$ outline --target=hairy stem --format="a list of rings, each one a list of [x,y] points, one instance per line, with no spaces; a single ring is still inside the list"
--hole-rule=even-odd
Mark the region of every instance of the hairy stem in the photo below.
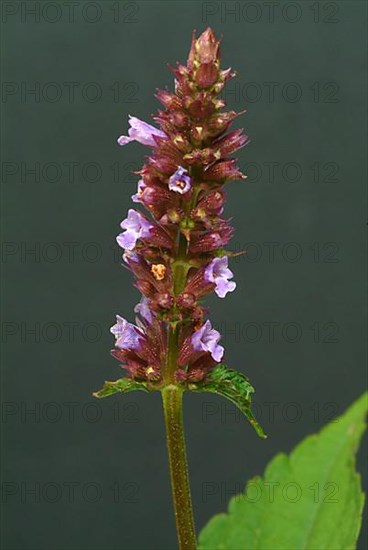
[[[186,452],[183,424],[183,413],[182,404],[183,390],[177,386],[173,385],[168,385],[162,391],[162,396],[165,419],[167,445],[169,461],[171,484],[174,506],[179,547],[180,550],[196,550],[196,539],[191,498]]]
[[[165,382],[169,384],[175,383],[175,372],[177,367],[178,345],[178,327],[177,325],[174,327],[170,326],[168,329],[168,350],[167,363],[165,375]]]
[[[196,550],[196,538],[193,515],[186,451],[183,422],[183,409],[182,405],[183,389],[175,385],[175,373],[177,369],[177,362],[179,347],[179,340],[180,322],[168,327],[168,353],[165,376],[166,385],[162,390],[162,396],[165,419],[167,447],[168,451],[171,485],[178,540],[180,550]],[[183,235],[179,233],[177,259],[173,266],[174,280],[174,292],[177,296],[185,287],[188,268],[186,261],[187,240]]]

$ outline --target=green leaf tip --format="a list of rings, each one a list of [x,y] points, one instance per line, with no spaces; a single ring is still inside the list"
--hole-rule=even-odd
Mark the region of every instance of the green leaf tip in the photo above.
[[[364,393],[342,416],[327,424],[318,434],[308,436],[288,454],[278,454],[268,465],[262,478],[257,476],[248,482],[243,493],[232,498],[227,513],[214,516],[200,533],[198,550],[254,550],[262,548],[269,550],[280,550],[289,549],[302,550],[317,549],[334,550],[338,549],[355,550],[360,529],[364,498],[359,475],[356,471],[355,456],[366,425],[365,421],[368,407],[368,394]]]
[[[237,371],[230,369],[225,364],[219,364],[208,376],[205,381],[196,383],[191,383],[187,386],[189,390],[199,392],[208,392],[220,395],[228,399],[237,406],[248,420],[260,437],[265,438],[267,437],[262,428],[257,421],[254,416],[251,409],[251,394],[254,393],[254,389],[249,382],[248,378],[244,375]]]
[[[133,391],[143,391],[148,392],[152,391],[146,382],[141,382],[137,381],[127,378],[122,378],[115,381],[105,381],[104,385],[102,389],[92,394],[94,397],[101,398],[107,397],[114,394],[119,393],[127,393]]]

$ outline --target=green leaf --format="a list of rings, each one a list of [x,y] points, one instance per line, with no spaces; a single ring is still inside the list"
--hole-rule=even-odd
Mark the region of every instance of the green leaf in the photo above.
[[[266,469],[263,479],[257,477],[248,482],[244,493],[231,499],[228,513],[214,516],[201,532],[199,550],[233,549],[292,550],[312,549],[351,550],[355,548],[360,528],[364,496],[361,489],[360,476],[355,470],[355,457],[361,437],[364,431],[367,408],[367,394],[363,394],[337,421],[327,425],[319,434],[307,437],[289,455],[279,454],[271,462]]]
[[[106,381],[102,389],[98,391],[93,393],[93,397],[101,398],[109,396],[118,393],[127,393],[133,391],[143,391],[148,392],[152,391],[145,382],[138,382],[134,380],[127,378],[122,378],[115,381]]]
[[[194,383],[188,384],[188,389],[192,391],[203,392],[211,392],[222,396],[233,402],[245,416],[254,428],[259,436],[265,438],[266,436],[261,427],[253,415],[251,409],[251,394],[254,393],[254,389],[244,375],[228,368],[224,365],[220,364],[210,373],[205,382]]]

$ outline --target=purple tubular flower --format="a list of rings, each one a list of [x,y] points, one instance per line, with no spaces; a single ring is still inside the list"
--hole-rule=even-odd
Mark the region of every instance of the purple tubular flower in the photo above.
[[[131,196],[133,202],[137,203],[141,203],[142,194],[145,188],[147,187],[143,180],[142,179],[138,181],[137,189],[137,193]]]
[[[128,136],[123,135],[118,138],[118,144],[122,146],[133,141],[136,141],[144,145],[155,147],[156,143],[153,136],[166,137],[166,134],[160,130],[143,121],[136,117],[129,116],[129,123],[130,127],[128,131]]]
[[[194,332],[191,338],[191,343],[194,350],[199,352],[201,351],[210,353],[212,357],[216,362],[220,362],[223,356],[224,350],[222,346],[218,345],[218,341],[220,340],[221,336],[219,332],[212,328],[211,322],[208,319],[205,324],[201,328]]]
[[[123,261],[129,265],[130,262],[136,263],[140,260],[139,259],[138,255],[134,252],[128,251],[130,250],[125,250],[124,254],[122,256]]]
[[[188,174],[187,170],[180,166],[179,166],[175,173],[170,177],[169,182],[169,189],[180,194],[185,194],[191,189],[192,185],[192,179]]]
[[[228,258],[229,257],[225,256],[220,258],[214,258],[208,265],[205,270],[204,277],[205,281],[210,282],[215,284],[215,292],[220,298],[224,298],[228,292],[234,291],[236,287],[236,282],[228,280],[233,277],[233,273],[228,267]]]
[[[150,231],[154,226],[138,212],[133,209],[129,209],[127,218],[121,222],[120,226],[126,231],[118,235],[117,240],[119,246],[127,250],[133,250],[135,246],[138,239],[148,237],[150,233]]]
[[[115,336],[116,340],[115,346],[121,349],[138,350],[140,347],[140,336],[143,337],[143,334],[138,327],[130,323],[123,318],[116,314],[116,324],[110,328],[110,332]]]
[[[147,298],[143,296],[140,302],[135,306],[134,311],[145,321],[149,324],[151,324],[154,318],[154,316],[148,305],[148,300]]]

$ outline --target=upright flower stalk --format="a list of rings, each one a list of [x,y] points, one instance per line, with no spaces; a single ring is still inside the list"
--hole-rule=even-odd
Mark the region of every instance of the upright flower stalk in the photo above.
[[[136,141],[150,148],[150,154],[138,174],[137,191],[132,197],[133,202],[146,210],[146,214],[135,208],[130,209],[126,218],[120,223],[122,231],[116,239],[122,248],[124,265],[136,276],[136,286],[143,296],[135,308],[136,316],[135,326],[119,316],[111,330],[116,340],[112,354],[127,372],[127,376],[115,382],[106,382],[104,388],[94,395],[98,397],[139,389],[145,391],[160,390],[162,394],[174,505],[180,549],[194,550],[196,543],[182,420],[182,397],[185,390],[215,392],[228,398],[239,406],[260,435],[264,435],[250,411],[250,394],[253,390],[245,377],[223,365],[224,348],[219,344],[220,333],[212,326],[202,302],[204,297],[213,292],[222,299],[236,288],[229,265],[229,257],[235,255],[225,249],[234,231],[224,214],[225,188],[230,181],[245,178],[230,155],[248,143],[248,137],[239,130],[228,132],[231,123],[240,113],[224,111],[225,103],[219,96],[227,81],[235,75],[231,69],[221,70],[220,65],[220,43],[209,28],[196,39],[195,32],[186,66],[179,64],[172,70],[175,76],[175,91],[158,90],[156,96],[164,107],[152,118],[157,126],[153,126],[135,117],[130,117],[128,135],[119,137],[118,142],[121,146]]]

